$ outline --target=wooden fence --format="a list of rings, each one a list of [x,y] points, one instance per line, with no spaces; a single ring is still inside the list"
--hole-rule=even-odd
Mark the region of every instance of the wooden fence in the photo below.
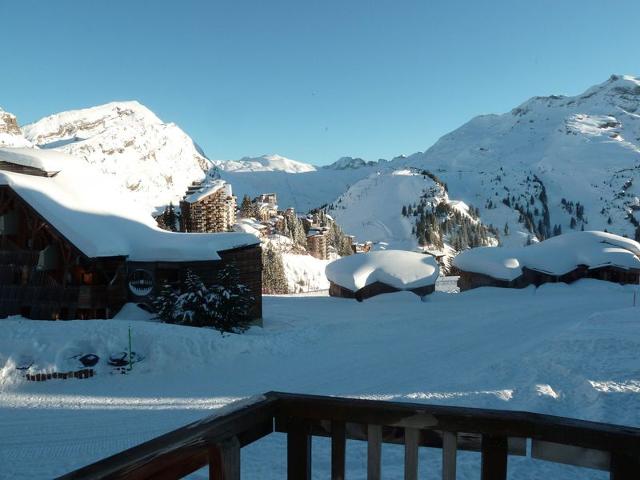
[[[421,447],[442,448],[442,479],[450,480],[456,479],[456,457],[459,450],[477,451],[481,457],[481,467],[477,477],[483,480],[502,480],[507,478],[509,456],[529,454],[531,458],[609,471],[611,480],[628,480],[640,478],[640,429],[531,413],[351,399],[270,392],[248,403],[225,409],[218,414],[169,433],[61,477],[65,479],[177,479],[208,465],[210,480],[240,480],[240,448],[276,431],[287,434],[287,479],[292,480],[309,480],[311,476],[311,442],[313,436],[329,437],[331,441],[331,480],[345,480],[346,439],[367,442],[367,480],[380,480],[382,444],[388,443],[404,445],[404,480],[418,479],[418,452]]]

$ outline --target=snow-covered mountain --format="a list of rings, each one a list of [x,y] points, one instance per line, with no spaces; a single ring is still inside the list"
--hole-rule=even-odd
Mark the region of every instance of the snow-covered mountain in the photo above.
[[[0,108],[0,146],[17,147],[30,147],[33,145],[24,136],[17,122],[16,116],[11,113],[7,112]]]
[[[175,124],[162,122],[155,114],[137,101],[115,102],[95,107],[64,112],[49,116],[22,128],[26,138],[41,148],[52,148],[83,158],[107,174],[114,176],[123,189],[133,192],[137,199],[151,207],[159,207],[171,201],[176,202],[184,193],[186,188],[192,181],[201,179],[212,164],[188,135]]]
[[[294,160],[275,154],[273,155],[264,155],[257,157],[244,157],[239,160],[213,160],[214,165],[220,170],[231,172],[264,172],[279,171],[287,173],[299,173],[316,171],[316,167],[312,165]]]
[[[640,208],[640,78],[614,75],[609,80],[573,97],[560,96],[534,97],[506,114],[479,116],[442,138],[425,152],[392,161],[392,165],[408,165],[431,170],[447,183],[451,195],[479,207],[482,220],[502,228],[508,223],[509,235],[503,235],[504,243],[521,243],[530,231],[540,236],[548,236],[559,230],[582,229],[601,229],[633,237],[640,214],[636,213]]]

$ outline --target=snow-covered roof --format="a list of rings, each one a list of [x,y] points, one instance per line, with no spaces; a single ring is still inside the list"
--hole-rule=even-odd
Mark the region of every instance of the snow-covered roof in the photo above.
[[[439,265],[433,257],[419,253],[401,250],[384,250],[352,255],[341,258],[327,265],[326,272],[327,278],[334,283],[353,291],[357,291],[366,286],[378,282],[384,283],[398,289],[406,290],[435,284],[437,278],[439,274]]]
[[[249,233],[258,236],[262,233],[262,231],[268,228],[267,226],[259,222],[252,218],[240,218],[233,227],[234,231],[241,232]]]
[[[195,203],[214,193],[218,192],[219,190],[224,189],[227,196],[231,196],[232,192],[231,185],[220,179],[213,179],[207,178],[202,184],[199,189],[188,195],[183,199],[189,203]]]
[[[460,270],[487,275],[497,279],[511,281],[523,274],[523,267],[552,275],[563,275],[584,264],[591,269],[606,266],[613,266],[624,269],[640,269],[640,243],[614,234],[597,231],[585,231],[583,232],[573,232],[551,238],[539,243],[524,247],[509,248],[501,247],[480,247],[464,251],[454,258],[453,263]]]
[[[56,173],[62,170],[63,166],[68,162],[69,156],[53,150],[35,150],[33,148],[10,148],[4,147],[2,150],[2,156],[0,160],[6,162],[27,167],[30,167],[50,173]],[[34,155],[33,151],[37,151],[37,155]]]
[[[61,153],[35,149],[18,149],[0,148],[0,161],[13,162],[17,160],[49,166],[49,161],[54,158],[61,167],[60,173],[52,177],[35,176],[0,170],[0,185],[8,185],[33,208],[88,257],[128,256],[132,261],[183,261],[216,260],[220,258],[217,252],[260,243],[254,235],[243,233],[175,233],[160,229],[144,207],[140,206],[131,198],[125,195],[113,185],[110,178],[101,174],[81,160]]]

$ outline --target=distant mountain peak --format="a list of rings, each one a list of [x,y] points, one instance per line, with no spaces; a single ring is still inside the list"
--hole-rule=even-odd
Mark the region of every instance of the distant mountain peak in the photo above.
[[[364,167],[373,166],[377,165],[380,162],[384,162],[384,160],[374,161],[367,161],[363,159],[358,157],[354,158],[354,157],[345,156],[340,158],[335,162],[324,167],[323,168],[338,170],[352,169],[356,169]]]
[[[276,154],[265,154],[257,157],[244,157],[239,160],[215,160],[214,163],[219,170],[231,172],[256,172],[277,171],[289,173],[302,173],[315,171],[316,167],[310,164],[290,159],[286,157]]]

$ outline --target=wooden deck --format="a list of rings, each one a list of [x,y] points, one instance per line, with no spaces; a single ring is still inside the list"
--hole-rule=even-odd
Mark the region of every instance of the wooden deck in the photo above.
[[[640,478],[640,429],[531,413],[364,400],[270,392],[252,401],[225,408],[218,414],[174,431],[61,477],[65,479],[177,479],[208,465],[209,478],[219,480],[240,480],[240,448],[276,431],[287,433],[287,479],[292,480],[309,480],[311,476],[311,442],[313,436],[331,437],[331,480],[345,480],[346,440],[359,440],[368,443],[367,479],[380,480],[382,444],[389,443],[404,445],[404,480],[418,480],[418,448],[427,447],[442,448],[442,480],[455,480],[457,451],[464,450],[479,452],[482,465],[477,477],[483,480],[502,480],[507,478],[509,456],[516,455],[572,465],[609,471],[611,480],[628,480]]]

